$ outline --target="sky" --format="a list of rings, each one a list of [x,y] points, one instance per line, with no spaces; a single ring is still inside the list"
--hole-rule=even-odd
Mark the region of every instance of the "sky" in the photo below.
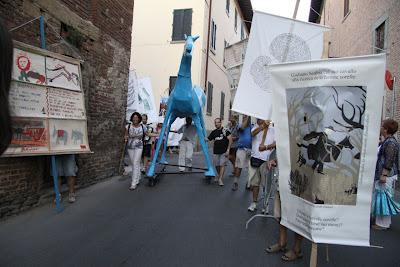
[[[296,2],[296,0],[251,0],[252,5],[253,9],[263,11],[269,13],[286,17],[292,18]],[[297,20],[308,21],[309,12],[310,8],[310,4],[311,0],[300,0],[300,3],[297,15]]]

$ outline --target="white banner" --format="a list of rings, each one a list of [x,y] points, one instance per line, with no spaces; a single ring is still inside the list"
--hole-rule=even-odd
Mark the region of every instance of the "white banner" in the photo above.
[[[271,119],[272,115],[271,110],[264,107],[271,105],[272,89],[270,79],[269,66],[276,63],[300,61],[306,61],[314,59],[320,59],[323,51],[323,32],[328,30],[327,28],[319,25],[304,22],[255,11],[252,22],[252,29],[247,47],[245,59],[238,87],[233,104],[232,110],[258,118],[265,119]]]
[[[129,76],[128,92],[127,101],[127,107],[126,120],[129,121],[132,113],[136,111],[142,114],[147,114],[149,123],[156,123],[158,120],[158,111],[157,113],[152,88],[151,81],[149,77],[137,78],[135,71],[130,71]]]
[[[376,162],[384,87],[385,54],[370,56],[272,65],[270,69],[271,81],[273,85],[273,109],[277,119],[275,123],[279,172],[279,185],[282,208],[282,224],[316,243],[324,243],[363,246],[369,246],[370,210],[372,187]]]

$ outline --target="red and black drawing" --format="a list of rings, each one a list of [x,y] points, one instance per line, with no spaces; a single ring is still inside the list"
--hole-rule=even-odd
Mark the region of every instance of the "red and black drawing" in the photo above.
[[[30,58],[26,55],[21,55],[17,57],[16,63],[18,68],[20,72],[20,75],[18,76],[18,80],[22,81],[31,82],[30,78],[32,79],[36,79],[36,83],[39,84],[44,84],[46,79],[45,76],[37,72],[31,70],[31,62]]]

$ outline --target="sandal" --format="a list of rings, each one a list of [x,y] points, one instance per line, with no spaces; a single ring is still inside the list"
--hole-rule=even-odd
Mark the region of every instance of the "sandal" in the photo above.
[[[286,251],[286,244],[282,246],[278,243],[275,244],[270,246],[265,249],[267,253],[271,253],[284,252]]]
[[[297,259],[299,259],[303,257],[303,255],[300,250],[297,254],[295,251],[291,250],[287,252],[281,257],[282,260],[287,261],[293,261]]]

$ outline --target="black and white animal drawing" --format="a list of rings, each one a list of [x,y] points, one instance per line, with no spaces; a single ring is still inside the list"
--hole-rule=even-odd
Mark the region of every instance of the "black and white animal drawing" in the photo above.
[[[73,139],[74,144],[83,144],[83,133],[81,131],[77,130],[72,130],[71,139],[72,141]]]

